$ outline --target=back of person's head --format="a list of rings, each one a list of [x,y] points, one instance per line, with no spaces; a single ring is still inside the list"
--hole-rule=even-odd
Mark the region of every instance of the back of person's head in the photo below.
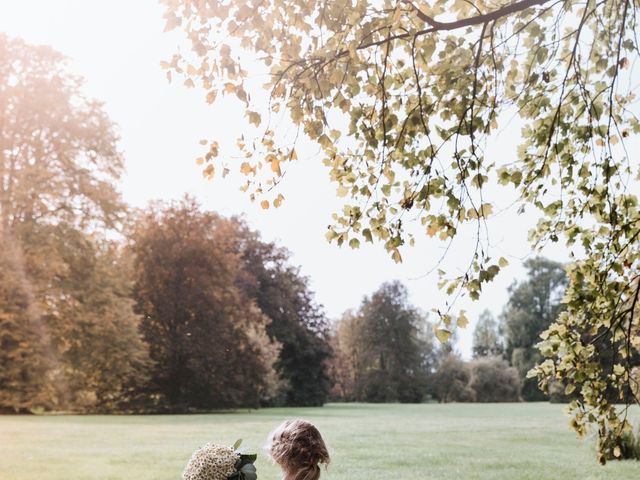
[[[285,480],[318,480],[320,476],[320,464],[327,465],[330,461],[328,450],[317,428],[311,423],[301,420],[288,420],[283,423],[271,434],[268,446],[269,453],[273,459],[283,470]]]

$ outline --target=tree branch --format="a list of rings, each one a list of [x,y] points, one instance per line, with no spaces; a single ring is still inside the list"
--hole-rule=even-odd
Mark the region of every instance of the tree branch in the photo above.
[[[442,22],[438,21],[424,13],[414,4],[409,0],[402,1],[413,8],[419,18],[430,26],[432,31],[444,31],[453,30],[464,27],[483,24],[491,22],[503,17],[529,8],[533,6],[541,5],[547,3],[552,0],[525,0],[509,5],[500,8],[491,12],[451,22]]]

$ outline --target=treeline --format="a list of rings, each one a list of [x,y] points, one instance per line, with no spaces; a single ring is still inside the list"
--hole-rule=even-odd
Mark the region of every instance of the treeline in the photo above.
[[[124,166],[114,126],[99,103],[82,95],[82,79],[67,73],[65,59],[47,47],[34,47],[0,34],[0,412],[49,411],[106,412],[110,411],[171,412],[274,405],[320,405],[329,400],[384,402],[540,400],[544,398],[526,372],[541,358],[535,346],[541,332],[558,316],[566,280],[562,265],[540,258],[527,261],[528,279],[511,287],[509,302],[497,321],[488,312],[480,318],[474,333],[474,360],[462,361],[452,341],[442,346],[435,340],[428,318],[408,301],[406,289],[399,283],[387,283],[332,326],[286,249],[265,241],[239,218],[225,218],[202,209],[190,198],[167,204],[157,203],[142,211],[124,206],[115,188]],[[559,386],[559,397],[572,394]]]
[[[193,200],[155,205],[141,212],[123,205],[115,187],[124,167],[114,126],[99,103],[82,95],[82,79],[67,72],[65,58],[49,48],[32,46],[0,34],[0,411],[187,411],[270,405],[321,405],[331,389],[326,360],[331,356],[328,322],[309,289],[308,282],[290,262],[288,251],[263,240],[240,219],[229,219],[201,210]]]
[[[333,399],[345,401],[383,402],[416,402],[433,400],[443,402],[482,402],[533,401],[547,399],[533,380],[527,377],[527,372],[542,358],[536,347],[542,333],[560,313],[562,307],[561,300],[567,281],[563,265],[543,258],[535,258],[526,261],[527,279],[512,286],[509,291],[509,299],[497,321],[489,311],[483,312],[476,323],[473,335],[473,359],[465,362],[455,350],[455,335],[447,344],[441,345],[435,340],[429,318],[409,303],[406,289],[399,283],[387,283],[369,297],[365,298],[357,311],[348,312],[337,324],[333,338],[335,356],[331,364],[334,380]],[[554,388],[553,400],[563,401],[568,397],[562,387]]]
[[[177,203],[159,204],[143,212],[133,212],[126,239],[117,242],[97,238],[61,221],[54,225],[26,224],[3,235],[0,277],[0,334],[3,342],[0,357],[0,407],[6,411],[190,411],[273,405],[322,405],[331,389],[326,360],[331,356],[328,323],[319,306],[314,303],[307,281],[289,262],[289,252],[263,240],[242,221],[202,211],[191,198]]]

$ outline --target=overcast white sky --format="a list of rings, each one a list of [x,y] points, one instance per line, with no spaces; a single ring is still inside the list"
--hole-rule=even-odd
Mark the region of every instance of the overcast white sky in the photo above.
[[[381,245],[367,245],[357,251],[331,245],[323,238],[332,215],[341,206],[326,170],[312,150],[303,148],[296,163],[289,167],[281,190],[287,200],[280,209],[265,211],[239,191],[238,179],[206,181],[193,160],[201,153],[200,139],[218,136],[233,138],[244,128],[242,107],[234,102],[212,107],[206,105],[202,91],[184,88],[178,83],[168,84],[159,63],[173,54],[179,39],[176,33],[163,34],[162,10],[156,0],[40,0],[0,0],[0,31],[33,43],[50,45],[70,58],[70,69],[86,77],[86,93],[105,102],[105,109],[118,125],[127,171],[119,187],[125,200],[134,206],[144,206],[152,199],[177,199],[186,192],[197,197],[205,207],[226,215],[243,214],[252,227],[261,231],[265,239],[278,241],[292,251],[294,261],[310,279],[318,299],[331,318],[337,318],[344,310],[357,306],[363,295],[371,293],[384,281],[399,279],[409,287],[412,303],[426,310],[443,305],[444,297],[436,287],[436,273],[427,275],[441,257],[445,244],[426,238],[402,252],[405,261],[400,266],[391,261]],[[531,254],[526,238],[528,229],[536,222],[536,214],[517,215],[513,208],[495,215],[490,224],[493,255],[506,257],[512,263],[493,284],[486,288],[479,302],[460,301],[458,306],[467,310],[472,326],[460,334],[459,349],[466,356],[470,354],[472,328],[479,313],[486,308],[498,315],[506,300],[508,284],[523,275],[522,261]],[[461,232],[461,238],[450,252],[444,266],[454,270],[463,266],[473,238],[470,230]],[[504,135],[488,153],[504,161],[513,156],[518,137],[511,132]],[[512,197],[499,190],[491,200],[497,212],[511,203]],[[565,260],[566,252],[557,248],[544,252],[553,259]]]

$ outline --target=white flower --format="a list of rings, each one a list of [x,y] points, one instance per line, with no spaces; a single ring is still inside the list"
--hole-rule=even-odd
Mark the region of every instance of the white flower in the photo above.
[[[235,464],[241,456],[231,448],[224,446],[207,443],[193,454],[186,466],[182,476],[183,480],[225,480],[236,471]]]

